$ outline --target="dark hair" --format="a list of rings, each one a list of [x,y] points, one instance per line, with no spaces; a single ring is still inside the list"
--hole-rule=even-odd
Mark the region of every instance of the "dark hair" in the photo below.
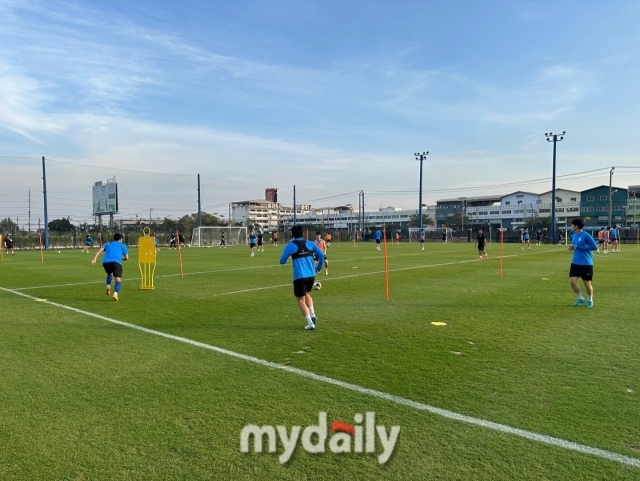
[[[617,229],[617,225],[613,225],[615,226],[613,227]]]
[[[301,238],[303,234],[303,229],[301,225],[293,225],[295,226],[291,227],[291,232],[294,238]]]
[[[584,227],[584,223],[583,219],[579,218],[572,220],[571,224],[576,226],[580,229],[582,229]]]
[[[318,231],[317,230],[316,235],[320,235],[322,234]]]
[[[123,235],[119,233],[115,233],[117,234],[114,234],[114,239],[115,241],[119,241],[123,239]]]

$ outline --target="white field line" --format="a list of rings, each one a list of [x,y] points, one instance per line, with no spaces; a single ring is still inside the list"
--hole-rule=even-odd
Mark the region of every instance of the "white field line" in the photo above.
[[[521,429],[461,414],[380,391],[364,387],[300,369],[276,363],[204,343],[154,330],[61,304],[46,300],[42,303],[146,333],[180,342],[212,351],[269,368],[275,369],[298,375],[308,379],[332,385],[422,411],[426,411],[445,418],[478,426],[488,429],[542,443],[620,463],[633,467],[640,468],[640,459],[558,438]],[[0,286],[0,290],[33,300],[39,298]]]
[[[215,273],[257,269],[282,267],[278,264],[271,264],[269,265],[239,267],[241,268],[222,269],[184,273],[184,276],[198,275]],[[49,288],[67,287],[83,285],[100,284],[104,284],[103,280],[98,281],[92,281],[72,283],[38,286],[32,286],[17,288],[13,290],[20,291]],[[356,259],[343,259],[333,260],[332,263],[376,259],[380,258],[379,256],[377,257],[371,257]],[[183,274],[175,273],[177,274],[172,274],[156,276],[156,278],[163,278],[178,277]],[[123,282],[128,281],[140,280],[142,278],[134,277],[130,277],[123,279]],[[387,257],[403,257],[419,255],[421,254],[405,254],[407,255],[389,256]],[[458,251],[446,251],[444,252],[439,252],[439,254],[456,252]]]

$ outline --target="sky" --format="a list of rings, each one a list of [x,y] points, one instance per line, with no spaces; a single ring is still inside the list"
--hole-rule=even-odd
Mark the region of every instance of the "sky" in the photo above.
[[[75,221],[90,220],[92,182],[117,176],[122,216],[164,216],[195,212],[196,174],[201,173],[203,209],[224,214],[230,201],[264,197],[264,187],[279,187],[279,201],[291,205],[292,185],[297,185],[298,202],[325,206],[357,203],[357,191],[365,190],[368,211],[391,205],[408,209],[417,208],[419,165],[412,153],[430,151],[424,166],[424,201],[432,205],[437,198],[506,193],[519,189],[541,192],[550,190],[552,146],[545,141],[544,133],[567,131],[564,142],[558,144],[558,175],[603,169],[562,179],[558,186],[578,190],[609,182],[609,166],[616,166],[614,186],[640,185],[640,2],[632,1],[593,2],[423,1],[187,1],[85,2],[0,0],[0,217],[26,215],[28,190],[32,196],[32,216],[41,215],[41,156],[46,156],[51,218],[68,215]]]

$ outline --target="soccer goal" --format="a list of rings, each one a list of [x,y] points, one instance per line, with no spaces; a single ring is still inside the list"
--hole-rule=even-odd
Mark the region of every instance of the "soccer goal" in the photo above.
[[[423,229],[425,232],[425,239],[428,241],[441,240],[442,228],[430,227],[426,227]],[[409,227],[409,242],[419,242],[419,228],[415,227]],[[447,237],[448,241],[451,241],[451,230],[447,228]]]
[[[191,243],[191,247],[212,247],[219,246],[221,243],[222,233],[224,236],[226,245],[247,245],[247,227],[220,227],[204,226],[194,228]]]

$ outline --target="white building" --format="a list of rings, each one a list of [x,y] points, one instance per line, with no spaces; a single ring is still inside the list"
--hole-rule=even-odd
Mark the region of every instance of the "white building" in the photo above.
[[[286,216],[293,216],[293,208],[283,206],[278,203],[272,202],[265,200],[258,199],[246,201],[234,202],[231,205],[231,222],[240,222],[250,227],[257,226],[261,229],[269,231],[278,229],[282,218]],[[303,215],[311,211],[311,205],[300,204],[296,206],[296,215]]]
[[[575,218],[580,217],[580,207],[581,193],[577,191],[573,191],[564,189],[556,189],[556,218],[558,226],[566,226]],[[552,191],[548,191],[539,195],[540,199],[539,214],[542,217],[551,217]]]
[[[501,209],[500,218],[503,226],[509,228],[516,228],[524,224],[528,219],[538,216],[540,202],[540,198],[539,194],[521,191],[517,191],[508,195],[501,197],[500,204]]]

